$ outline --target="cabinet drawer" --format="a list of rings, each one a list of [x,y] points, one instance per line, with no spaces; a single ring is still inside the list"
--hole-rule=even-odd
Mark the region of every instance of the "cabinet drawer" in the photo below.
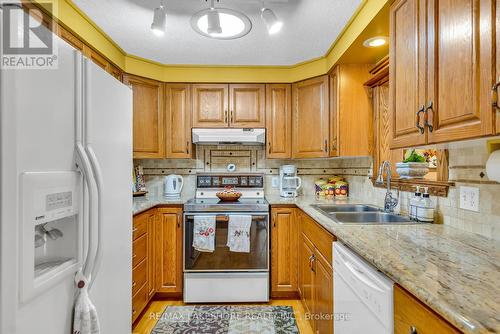
[[[134,268],[132,272],[132,295],[135,295],[139,289],[143,287],[147,280],[148,259],[146,259],[141,262],[135,267]]]
[[[144,308],[147,304],[148,300],[148,296],[147,285],[144,285],[132,298],[132,322],[134,322],[141,313]]]
[[[139,264],[142,260],[146,258],[147,254],[147,234],[143,235],[133,242],[132,251],[132,268],[133,268]]]
[[[142,214],[133,218],[133,230],[132,228],[133,236],[133,240],[135,240],[147,232],[147,225],[149,214]]]
[[[395,285],[394,288],[394,334],[407,334],[412,332],[420,334],[433,334],[437,333],[442,334],[455,334],[462,333],[448,323],[433,311],[424,305],[414,297],[399,286]],[[417,331],[412,331],[413,327]]]
[[[302,231],[307,237],[313,243],[316,248],[323,256],[328,262],[331,267],[332,263],[332,244],[335,239],[334,236],[325,230],[317,223],[311,218],[304,213],[301,212],[300,217]]]

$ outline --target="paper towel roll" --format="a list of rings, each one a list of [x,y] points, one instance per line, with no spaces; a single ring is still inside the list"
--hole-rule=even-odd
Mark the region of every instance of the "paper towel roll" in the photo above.
[[[486,171],[487,175],[490,180],[500,182],[500,150],[498,150],[491,153],[486,163]]]

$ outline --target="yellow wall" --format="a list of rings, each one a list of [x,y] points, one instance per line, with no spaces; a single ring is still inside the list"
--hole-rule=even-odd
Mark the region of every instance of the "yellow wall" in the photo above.
[[[371,21],[389,0],[364,0],[353,17],[327,53],[323,57],[292,66],[207,66],[185,65],[165,65],[128,54],[123,50],[93,22],[69,0],[51,0],[54,5],[53,15],[65,26],[75,33],[127,73],[139,75],[166,82],[294,82],[327,73],[346,51]],[[47,2],[47,0],[32,0],[36,2]]]

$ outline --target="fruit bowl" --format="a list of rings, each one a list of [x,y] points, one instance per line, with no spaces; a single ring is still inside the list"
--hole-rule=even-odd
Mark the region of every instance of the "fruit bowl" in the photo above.
[[[217,192],[216,195],[221,201],[228,202],[237,201],[242,195],[242,193],[237,191],[236,191],[230,187],[228,187],[221,191]]]

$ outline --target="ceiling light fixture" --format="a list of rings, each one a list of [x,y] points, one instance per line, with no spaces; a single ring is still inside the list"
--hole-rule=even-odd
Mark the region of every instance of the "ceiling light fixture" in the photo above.
[[[267,27],[268,33],[271,35],[278,33],[282,28],[283,26],[283,22],[278,19],[274,12],[270,9],[265,7],[264,2],[262,2],[261,13],[261,17],[262,19],[265,23]]]
[[[224,40],[234,39],[242,37],[249,33],[252,27],[252,23],[248,17],[242,13],[237,11],[225,8],[214,8],[212,0],[212,7],[200,11],[194,14],[191,19],[191,26],[196,32],[206,37]]]
[[[387,43],[388,45],[388,37],[382,36],[375,36],[377,37],[370,38],[364,41],[363,44],[365,47],[370,48],[374,48],[386,45]]]
[[[164,4],[164,0],[161,0],[160,5],[160,7],[155,8],[154,11],[153,17],[153,21],[151,25],[151,29],[155,35],[160,36],[164,35],[164,34],[166,30],[166,9]]]
[[[214,4],[214,0],[211,0],[211,5],[210,10],[207,14],[207,30],[208,34],[213,35],[220,34],[222,33],[222,29],[220,23],[220,17],[219,13],[215,8]]]

